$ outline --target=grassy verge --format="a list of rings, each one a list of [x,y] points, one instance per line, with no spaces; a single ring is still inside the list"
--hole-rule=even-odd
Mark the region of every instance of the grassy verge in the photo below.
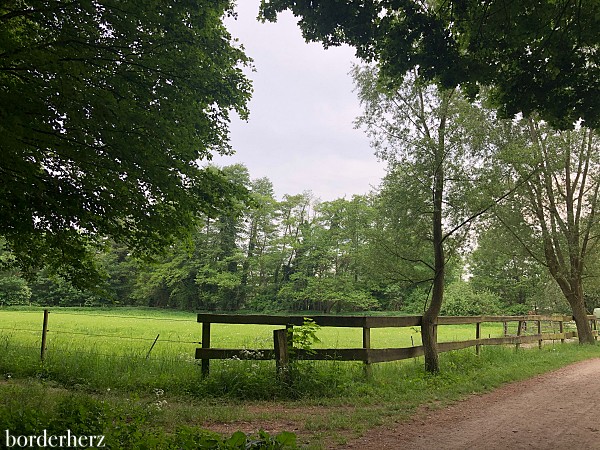
[[[40,366],[37,373],[9,374],[0,366],[5,381],[0,384],[0,417],[21,417],[36,430],[70,426],[76,429],[80,421],[93,432],[110,435],[128,448],[165,448],[191,433],[199,433],[199,427],[220,431],[230,435],[239,427],[248,432],[266,428],[273,432],[285,430],[296,432],[303,447],[320,448],[326,444],[341,444],[373,427],[408,418],[421,405],[443,406],[470,394],[485,392],[508,382],[523,379],[581,360],[599,355],[599,347],[567,344],[515,352],[513,348],[484,348],[479,358],[469,349],[441,355],[442,374],[435,376],[425,374],[420,360],[374,365],[372,379],[365,379],[360,365],[349,363],[303,363],[295,367],[292,384],[286,385],[275,381],[271,367],[252,367],[253,362],[231,361],[229,367],[221,367],[205,380],[190,377],[186,380],[151,383],[145,373],[150,367],[139,369],[133,361],[130,366],[133,370],[126,382],[108,373],[82,376],[78,382],[63,375],[71,369],[65,368],[64,373],[49,365]],[[140,446],[133,445],[140,438]],[[137,375],[144,378],[135,382]],[[146,436],[155,436],[148,441]],[[94,419],[99,415],[105,419]]]

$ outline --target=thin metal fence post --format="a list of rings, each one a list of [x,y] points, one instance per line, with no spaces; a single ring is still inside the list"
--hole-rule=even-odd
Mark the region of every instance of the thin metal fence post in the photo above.
[[[148,360],[151,352],[153,349],[159,338],[160,334],[158,334],[150,348],[146,356],[146,360]]]
[[[47,335],[47,329],[48,323],[49,313],[48,309],[44,309],[43,326],[41,344],[41,354],[40,352],[41,361],[45,360],[46,351]]]

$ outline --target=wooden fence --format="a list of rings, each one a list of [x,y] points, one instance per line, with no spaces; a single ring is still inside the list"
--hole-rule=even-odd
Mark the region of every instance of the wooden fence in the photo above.
[[[278,370],[285,368],[290,358],[291,342],[289,338],[295,326],[302,326],[306,318],[312,319],[317,325],[324,327],[343,327],[362,328],[362,348],[312,349],[308,351],[300,349],[293,349],[293,358],[309,360],[326,360],[363,361],[367,369],[373,363],[393,361],[423,356],[423,349],[421,345],[402,348],[371,348],[371,329],[376,328],[421,326],[421,316],[295,316],[261,315],[205,314],[198,314],[197,321],[202,324],[201,348],[197,348],[195,357],[201,361],[203,375],[208,375],[210,359],[233,359],[276,360]],[[462,341],[442,342],[437,343],[439,353],[472,347],[479,353],[481,345],[501,345],[512,344],[518,348],[521,344],[536,343],[541,347],[544,340],[562,340],[569,339],[577,336],[576,331],[565,331],[565,324],[572,322],[572,316],[561,316],[528,315],[524,316],[477,316],[469,317],[443,316],[438,318],[437,326],[471,324],[475,325],[475,339]],[[247,324],[280,325],[287,328],[273,331],[273,347],[268,349],[233,349],[211,348],[211,327],[212,323],[229,324]],[[504,322],[504,337],[481,338],[481,324]],[[541,325],[545,322],[558,325],[558,332],[543,332]],[[511,322],[517,322],[515,335],[507,335],[507,324]],[[589,315],[589,319],[595,336],[598,336],[596,316]],[[528,326],[530,330],[534,324],[534,334],[524,334],[524,329]]]

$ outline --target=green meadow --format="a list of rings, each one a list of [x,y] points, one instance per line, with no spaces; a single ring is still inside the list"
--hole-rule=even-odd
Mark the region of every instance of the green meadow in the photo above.
[[[151,353],[168,356],[188,352],[191,356],[201,337],[201,324],[196,322],[196,314],[178,311],[129,308],[76,309],[70,308],[50,308],[47,345],[49,353],[68,344],[73,352],[93,350],[115,354],[125,354],[148,351],[155,339],[159,336]],[[43,309],[0,309],[0,335],[19,345],[33,347],[40,346],[43,317]],[[211,328],[211,346],[217,348],[270,348],[272,344],[272,330],[282,327],[263,325],[245,325],[213,324]],[[371,345],[376,348],[395,347],[407,347],[420,344],[420,334],[417,326],[401,328],[380,328],[371,330]],[[358,328],[323,327],[318,332],[319,343],[314,344],[318,348],[356,348],[362,346],[362,330]],[[440,342],[475,338],[475,325],[454,325],[440,327],[438,334]],[[481,335],[494,337],[502,334],[502,324],[483,324]]]

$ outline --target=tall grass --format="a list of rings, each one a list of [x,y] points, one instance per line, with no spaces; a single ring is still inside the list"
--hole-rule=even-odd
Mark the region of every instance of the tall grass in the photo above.
[[[284,385],[275,381],[274,361],[211,361],[211,377],[203,380],[193,357],[195,348],[199,346],[200,327],[195,314],[177,311],[160,311],[144,309],[75,309],[53,308],[50,314],[46,359],[42,365],[39,358],[42,317],[42,309],[0,309],[0,372],[21,378],[32,377],[56,381],[63,385],[92,390],[120,390],[130,392],[147,392],[153,389],[165,389],[177,395],[183,395],[254,399],[296,398],[344,395],[365,381],[361,363],[343,362],[303,362],[292,365],[292,384]],[[213,324],[211,341],[212,347],[231,348],[268,348],[272,346],[272,331],[275,326]],[[372,329],[372,347],[403,347],[420,344],[420,336],[417,327]],[[319,329],[320,347],[339,348],[362,347],[362,329],[330,328]],[[475,326],[461,325],[439,328],[440,341],[474,338]],[[499,335],[503,330],[495,323],[487,328],[484,334]],[[159,335],[158,343],[152,348],[155,338]]]

